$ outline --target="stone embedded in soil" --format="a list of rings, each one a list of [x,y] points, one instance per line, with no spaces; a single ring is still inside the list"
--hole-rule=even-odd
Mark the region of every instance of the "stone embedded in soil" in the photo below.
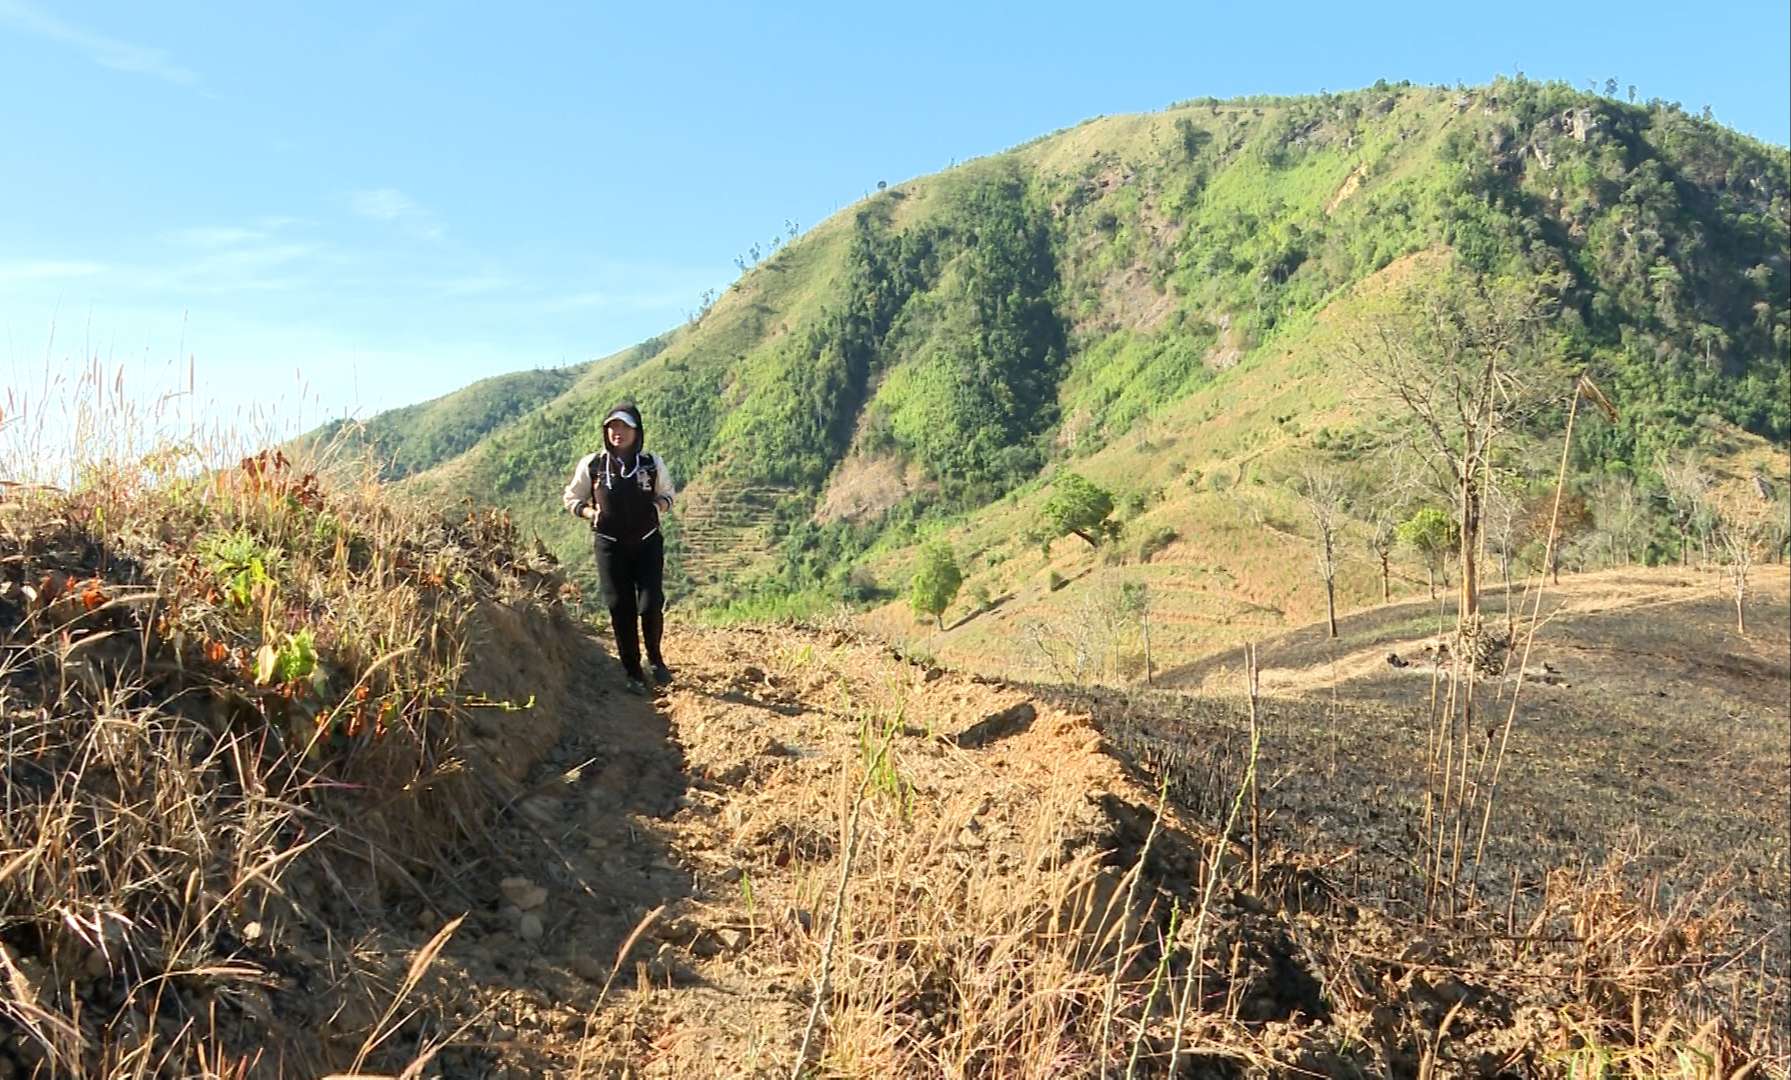
[[[736,928],[724,927],[713,932],[713,937],[717,944],[726,952],[735,952],[742,948],[748,941],[746,934]]]
[[[679,944],[688,944],[698,937],[701,928],[686,920],[673,918],[658,922],[650,931],[653,937],[661,941]]]
[[[544,934],[544,926],[540,915],[532,911],[523,914],[518,924],[518,936],[524,940],[532,942],[540,940]]]
[[[591,982],[602,982],[607,976],[607,972],[601,962],[594,956],[588,953],[579,953],[572,958],[570,966],[575,974],[582,979]]]
[[[709,932],[703,932],[698,935],[690,945],[690,951],[695,955],[702,958],[711,958],[722,954],[726,949],[716,934]]]
[[[540,907],[547,901],[548,893],[546,889],[523,877],[504,878],[500,885],[500,890],[508,902],[524,913]]]

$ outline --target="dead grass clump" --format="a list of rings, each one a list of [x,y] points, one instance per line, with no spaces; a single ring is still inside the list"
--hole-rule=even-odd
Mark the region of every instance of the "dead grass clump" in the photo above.
[[[0,821],[0,985],[0,1057],[54,1076],[233,1075],[323,1069],[370,1037],[380,1009],[334,1015],[303,990],[329,977],[330,959],[281,949],[284,940],[378,905],[381,889],[410,882],[480,820],[492,790],[469,778],[459,740],[469,621],[482,601],[557,602],[559,583],[550,562],[519,552],[515,532],[501,516],[469,514],[455,523],[392,501],[369,480],[326,477],[273,451],[212,471],[193,453],[164,452],[144,459],[92,463],[73,489],[12,488],[0,506],[0,720],[4,725],[4,817]],[[387,1053],[416,1052],[416,1037],[388,1042]],[[402,990],[398,972],[374,980]]]

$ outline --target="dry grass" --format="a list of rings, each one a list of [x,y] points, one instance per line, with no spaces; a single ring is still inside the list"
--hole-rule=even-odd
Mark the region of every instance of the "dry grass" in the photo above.
[[[94,375],[70,423],[12,429],[0,470],[14,478],[44,464],[46,432],[73,431],[72,444],[57,457],[66,485],[11,484],[0,505],[0,724],[4,724],[4,816],[0,823],[0,1055],[48,1076],[256,1075],[320,1070],[358,1045],[357,1063],[391,1058],[397,1022],[380,1004],[409,994],[424,971],[400,980],[391,963],[300,962],[284,951],[285,937],[343,924],[337,915],[377,910],[381,890],[413,884],[484,814],[491,790],[467,778],[458,735],[469,621],[481,600],[505,595],[554,600],[552,570],[520,555],[507,521],[470,512],[458,524],[396,502],[347,462],[293,461],[273,450],[218,468],[233,440],[168,440],[144,452],[138,415],[108,407],[116,390]],[[276,1016],[299,985],[333,979],[345,1005],[325,1025],[284,1027]]]

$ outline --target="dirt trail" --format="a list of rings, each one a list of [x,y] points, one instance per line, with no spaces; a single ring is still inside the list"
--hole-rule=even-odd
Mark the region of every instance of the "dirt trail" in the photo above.
[[[1100,742],[1086,719],[1036,706],[1022,728],[983,751],[960,749],[925,732],[949,734],[1031,702],[1027,694],[907,665],[870,646],[738,629],[727,633],[673,632],[667,644],[678,681],[650,701],[625,694],[603,674],[585,676],[584,706],[568,714],[561,738],[531,771],[520,799],[491,827],[490,856],[466,866],[458,884],[472,910],[439,962],[460,1015],[480,1018],[440,1059],[449,1076],[748,1075],[789,1069],[812,995],[811,969],[826,922],[820,892],[833,870],[849,763],[861,757],[867,715],[889,718],[907,733],[899,767],[919,816],[948,821],[961,856],[1017,835],[1043,792],[1085,827],[1087,844],[1109,839],[1089,799],[1128,784],[1117,761],[1095,752]],[[596,1003],[626,939],[647,921],[616,975],[607,1002]],[[437,920],[423,913],[415,932],[419,941]]]
[[[420,946],[447,915],[468,912],[432,975],[444,1012],[467,1025],[435,1061],[446,1077],[790,1075],[812,997],[858,777],[884,737],[892,755],[866,799],[824,1039],[855,1076],[978,1072],[977,1055],[1042,1055],[1026,1073],[1084,1072],[1093,1062],[1037,1033],[1083,1023],[1105,980],[1088,962],[1107,907],[1149,830],[1153,749],[1125,736],[1141,706],[989,681],[903,662],[878,645],[825,631],[674,630],[667,644],[678,681],[649,700],[623,694],[606,657],[574,675],[559,734],[432,910],[399,907],[393,934]],[[1282,731],[1265,750],[1267,833],[1287,845],[1265,872],[1271,905],[1226,890],[1216,913],[1214,953],[1232,965],[1210,975],[1211,1009],[1234,1016],[1229,1035],[1271,1059],[1317,1072],[1408,1070],[1442,1015],[1411,963],[1413,933],[1347,901],[1311,867],[1369,845],[1403,844],[1413,787],[1387,742],[1379,754],[1331,732],[1304,749]],[[1543,1020],[1563,1007],[1565,990],[1509,974],[1511,958],[1451,959],[1446,937],[1422,952],[1474,988],[1441,1074],[1477,1075],[1501,1062],[1536,1061]],[[1210,827],[1187,816],[1229,799],[1237,762],[1215,758],[1203,788],[1168,808],[1144,895],[1193,896]],[[988,994],[1023,1011],[1062,998],[1070,1018],[967,1015],[979,981],[1046,971],[1050,985],[994,986]],[[1579,596],[1582,611],[1608,613],[1659,599],[1615,580]],[[1236,752],[1235,736],[1186,719],[1165,721],[1209,756]],[[1551,784],[1532,790],[1514,775],[1513,802],[1553,799]],[[491,713],[484,735],[501,745],[514,715]],[[1650,789],[1701,814],[1704,793]],[[969,1032],[961,1044],[934,1026],[945,1018]],[[1566,833],[1574,858],[1585,835]]]

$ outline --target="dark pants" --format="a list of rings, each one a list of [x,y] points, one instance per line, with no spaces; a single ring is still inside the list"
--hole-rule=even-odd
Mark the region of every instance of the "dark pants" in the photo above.
[[[662,534],[656,533],[637,544],[625,544],[598,536],[595,541],[595,554],[604,601],[610,613],[619,658],[628,674],[641,676],[641,637],[644,636],[647,661],[653,664],[663,664],[661,649],[664,604],[663,585],[664,546]],[[640,634],[635,628],[638,617]]]

